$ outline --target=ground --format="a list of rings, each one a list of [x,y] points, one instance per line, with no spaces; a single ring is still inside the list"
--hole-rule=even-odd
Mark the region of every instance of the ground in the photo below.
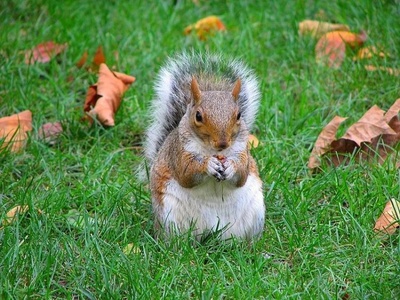
[[[383,71],[369,72],[364,69],[365,62],[352,60],[351,50],[340,69],[329,69],[315,63],[315,38],[298,36],[298,23],[307,18],[347,24],[354,31],[367,30],[368,44],[382,47],[391,57],[371,59],[371,63],[394,68],[400,68],[400,10],[398,1],[174,1],[12,1],[0,3],[0,118],[28,109],[33,113],[33,130],[26,148],[20,153],[0,152],[0,216],[3,221],[6,212],[16,205],[28,205],[29,211],[0,230],[0,299],[151,299],[168,298],[235,299],[286,298],[309,299],[394,299],[400,297],[400,252],[399,233],[382,239],[372,229],[386,202],[391,198],[399,199],[399,170],[392,165],[360,164],[355,162],[336,168],[325,166],[319,174],[309,174],[307,163],[313,144],[322,128],[336,115],[349,118],[344,128],[359,119],[374,103],[386,111],[399,96],[400,79]],[[265,230],[261,239],[250,245],[239,241],[221,243],[215,240],[198,245],[183,236],[167,242],[153,240],[153,223],[148,186],[137,180],[136,172],[142,161],[140,147],[148,119],[147,114],[157,71],[169,55],[190,48],[219,52],[231,57],[239,57],[254,69],[261,82],[262,104],[253,132],[262,144],[252,152],[257,161],[264,185],[267,210]],[[108,65],[118,71],[135,76],[136,81],[125,94],[114,128],[90,127],[80,119],[87,87],[97,81],[97,75],[75,65],[86,49],[92,56],[99,45],[103,47]],[[47,64],[25,65],[24,51],[48,40],[68,44],[68,49]],[[228,30],[205,41],[199,41],[195,35],[183,36],[184,27],[208,15],[218,15]],[[35,138],[42,123],[61,121],[65,130],[55,145],[49,145]],[[131,254],[125,249],[130,243],[133,247]]]

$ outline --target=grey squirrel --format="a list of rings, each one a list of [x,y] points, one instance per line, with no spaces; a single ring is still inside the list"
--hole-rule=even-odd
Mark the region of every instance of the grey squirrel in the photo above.
[[[262,184],[255,161],[249,151],[248,136],[259,107],[260,95],[258,82],[252,71],[238,60],[227,60],[218,55],[208,54],[184,53],[169,59],[158,75],[155,86],[156,94],[152,104],[152,120],[147,132],[145,147],[145,154],[149,164],[152,205],[155,216],[155,226],[157,233],[165,236],[190,231],[198,238],[209,232],[219,231],[222,239],[234,237],[250,240],[260,235],[264,227],[265,211]]]

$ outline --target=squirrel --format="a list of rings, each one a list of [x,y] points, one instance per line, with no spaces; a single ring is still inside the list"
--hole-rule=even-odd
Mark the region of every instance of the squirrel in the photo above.
[[[161,233],[165,237],[180,233],[189,232],[199,239],[213,232],[217,232],[223,240],[233,237],[247,240],[251,240],[261,235],[264,227],[265,209],[262,185],[257,166],[249,150],[249,131],[254,123],[260,100],[259,84],[252,70],[236,59],[225,59],[219,55],[207,53],[182,53],[169,59],[159,73],[155,86],[155,97],[152,103],[152,121],[147,131],[145,145],[145,155],[148,161],[152,206],[155,217],[155,229],[158,237]]]

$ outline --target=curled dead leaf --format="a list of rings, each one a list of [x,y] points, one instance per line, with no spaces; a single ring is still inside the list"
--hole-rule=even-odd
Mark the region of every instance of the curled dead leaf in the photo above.
[[[350,31],[349,27],[347,25],[341,24],[333,24],[331,23],[312,20],[305,20],[299,23],[299,34],[302,35],[310,35],[315,38],[319,38],[323,35],[328,32],[335,31]]]
[[[10,152],[17,152],[23,149],[26,145],[26,141],[28,137],[27,132],[32,130],[32,113],[28,110],[6,117],[0,118],[0,139],[5,139],[2,141],[0,140],[0,150],[11,146]]]
[[[184,30],[184,34],[187,35],[191,33],[193,31],[195,31],[197,35],[200,40],[206,40],[208,36],[213,34],[217,31],[223,31],[227,30],[223,22],[216,16],[209,16],[202,19],[201,19],[194,24],[187,26]]]
[[[336,166],[348,161],[347,160],[349,155],[357,153],[356,159],[369,161],[374,158],[378,158],[378,162],[382,163],[387,159],[393,148],[400,140],[400,122],[398,115],[400,108],[400,99],[398,99],[386,113],[378,107],[374,106],[370,109],[361,117],[359,121],[350,126],[346,132],[341,138],[337,139],[335,137],[338,127],[345,118],[336,117],[323,129],[315,144],[308,163],[308,167],[312,170],[320,166],[320,161],[322,157],[329,158],[329,162]]]
[[[101,64],[99,70],[98,82],[94,85],[90,86],[88,90],[84,107],[84,111],[92,118],[97,118],[100,122],[102,124],[106,126],[115,126],[114,116],[120,105],[123,94],[135,80],[136,78],[119,72],[113,72],[108,68],[106,64]]]
[[[34,49],[25,51],[25,63],[28,64],[32,64],[36,62],[43,63],[45,63],[49,62],[52,58],[58,55],[67,49],[68,45],[66,43],[64,44],[57,44],[52,41],[48,41],[40,44],[35,47]]]
[[[339,116],[335,116],[323,129],[319,135],[312,150],[309,160],[308,164],[308,168],[313,169],[317,168],[321,165],[320,158],[324,153],[330,150],[330,146],[332,142],[336,139],[336,134],[339,127],[341,123],[345,121],[348,118],[343,118]]]
[[[384,232],[388,234],[394,234],[399,227],[400,229],[400,202],[395,200],[396,199],[391,199],[391,200],[387,202],[383,211],[379,218],[377,220],[375,224],[374,229],[375,231]]]

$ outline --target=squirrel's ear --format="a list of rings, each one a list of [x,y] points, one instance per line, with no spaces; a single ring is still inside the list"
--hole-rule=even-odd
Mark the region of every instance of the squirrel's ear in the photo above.
[[[239,78],[236,82],[234,87],[232,91],[232,95],[235,101],[238,99],[241,88],[241,82]]]
[[[200,102],[201,94],[200,88],[199,88],[197,80],[196,81],[195,77],[192,77],[191,88],[192,93],[194,101],[197,105]]]

